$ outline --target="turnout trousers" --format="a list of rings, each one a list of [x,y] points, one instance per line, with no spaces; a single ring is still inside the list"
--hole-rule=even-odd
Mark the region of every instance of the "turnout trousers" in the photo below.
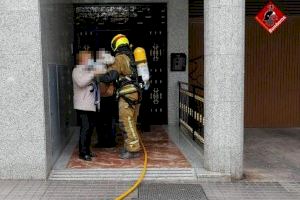
[[[120,129],[123,131],[124,135],[124,147],[127,151],[132,152],[136,152],[140,151],[140,140],[137,131],[136,122],[137,124],[137,118],[139,111],[140,104],[134,105],[129,105],[121,96],[119,99],[119,117]],[[130,100],[134,100],[138,99],[138,94],[139,93],[135,92],[130,94],[126,94],[126,97],[132,99]]]

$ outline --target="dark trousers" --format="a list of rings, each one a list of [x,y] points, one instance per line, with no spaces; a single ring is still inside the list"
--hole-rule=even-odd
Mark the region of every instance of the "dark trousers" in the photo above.
[[[91,138],[93,130],[93,129],[95,126],[95,112],[87,111],[81,111],[77,110],[78,116],[78,120],[80,127],[79,147],[79,154],[82,155],[89,155],[91,152],[90,148],[91,142]]]
[[[97,133],[97,142],[99,146],[104,146],[102,147],[109,146],[114,146],[115,142],[115,124],[116,123],[112,122],[116,120],[117,108],[117,103],[115,99],[115,97],[101,97],[100,112],[97,113],[97,123],[96,127]]]

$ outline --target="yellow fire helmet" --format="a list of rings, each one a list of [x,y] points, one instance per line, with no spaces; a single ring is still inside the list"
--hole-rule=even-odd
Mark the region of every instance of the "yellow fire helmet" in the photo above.
[[[119,47],[123,45],[129,45],[129,42],[126,36],[122,34],[118,34],[114,37],[113,38],[111,42],[111,47],[113,51],[116,51],[118,48]]]

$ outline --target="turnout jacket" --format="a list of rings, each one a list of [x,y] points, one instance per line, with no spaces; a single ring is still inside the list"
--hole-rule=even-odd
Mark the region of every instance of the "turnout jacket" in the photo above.
[[[99,79],[100,82],[108,83],[116,81],[118,81],[119,78],[122,78],[126,76],[130,76],[132,73],[130,66],[130,61],[129,57],[124,54],[117,54],[115,58],[115,60],[113,64],[109,65],[108,70],[109,71],[105,74],[100,76]]]

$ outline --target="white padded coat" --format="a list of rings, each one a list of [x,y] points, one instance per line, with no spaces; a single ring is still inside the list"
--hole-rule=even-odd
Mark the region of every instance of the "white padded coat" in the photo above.
[[[73,86],[73,91],[74,95],[73,97],[74,109],[86,111],[96,111],[96,107],[94,103],[95,101],[95,97],[94,92],[89,92],[92,90],[92,86],[89,84],[91,84],[94,77],[93,73],[87,70],[87,66],[83,65],[77,65],[73,70],[72,74]]]

